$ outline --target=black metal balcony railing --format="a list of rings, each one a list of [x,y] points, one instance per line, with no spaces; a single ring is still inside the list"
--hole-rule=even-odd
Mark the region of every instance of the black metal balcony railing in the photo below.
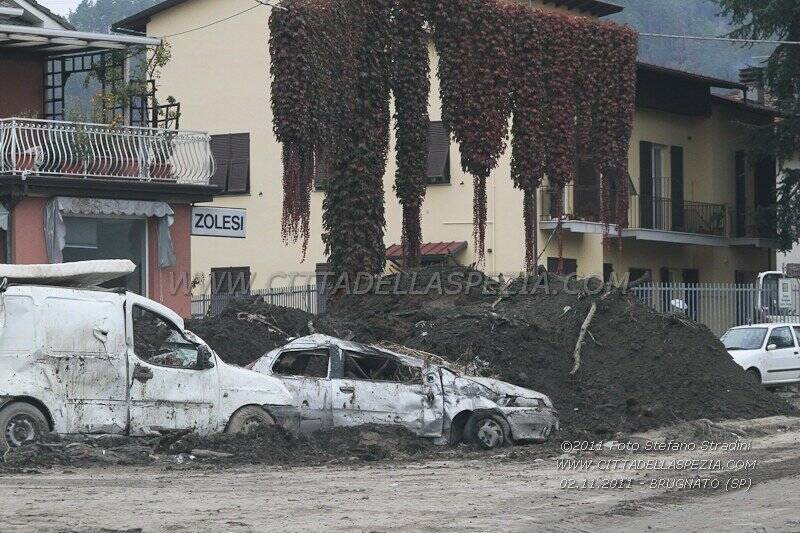
[[[637,229],[652,229],[723,237],[730,235],[728,209],[726,205],[691,201],[676,202],[669,198],[636,196],[631,198],[629,209],[629,227]],[[600,197],[600,188],[567,185],[562,192],[563,216],[569,220],[579,220],[593,222],[601,222]],[[557,190],[547,188],[542,190],[541,197],[540,212],[542,220],[553,220],[556,216]],[[613,192],[610,199],[610,220],[615,220],[615,200]]]

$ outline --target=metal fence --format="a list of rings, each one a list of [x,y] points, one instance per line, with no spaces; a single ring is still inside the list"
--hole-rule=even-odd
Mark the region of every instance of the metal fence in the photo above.
[[[800,290],[796,286],[781,297],[777,290],[769,289],[759,289],[753,284],[666,284],[654,283],[630,289],[631,293],[648,305],[661,312],[677,312],[706,325],[715,335],[720,335],[731,327],[755,323],[784,321],[800,323]]]
[[[231,301],[244,298],[261,298],[266,304],[299,309],[314,314],[318,314],[318,302],[316,285],[297,286],[259,290],[252,290],[247,293],[192,296],[192,316],[197,317],[218,315]]]
[[[677,284],[653,283],[629,289],[630,293],[659,312],[684,314],[689,318],[705,325],[716,335],[720,335],[731,327],[764,322],[783,322],[800,323],[800,284],[795,284],[788,293],[781,295],[775,287],[759,289],[754,284]],[[192,296],[192,315],[196,317],[219,314],[231,301],[242,298],[261,298],[265,303],[302,310],[314,314],[319,314],[319,301],[316,284],[251,291],[245,294],[225,294]]]

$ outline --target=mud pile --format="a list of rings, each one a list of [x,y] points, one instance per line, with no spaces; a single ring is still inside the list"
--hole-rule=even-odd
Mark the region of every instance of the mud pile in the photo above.
[[[335,297],[328,314],[320,317],[254,302],[236,302],[219,317],[193,321],[190,326],[230,363],[246,364],[282,343],[284,336],[302,336],[309,333],[309,319],[317,332],[368,343],[387,340],[431,352],[485,376],[494,377],[548,394],[559,410],[564,436],[606,438],[618,433],[636,432],[702,418],[714,420],[755,418],[789,413],[789,404],[750,380],[711,331],[683,316],[659,313],[620,290],[598,290],[598,280],[588,285],[572,280],[568,287],[559,277],[547,276],[539,280],[493,280],[472,269],[430,268],[386,277],[372,291]],[[570,376],[576,342],[592,302],[598,309],[585,338],[580,369]],[[269,324],[250,319],[249,315],[267,317]]]
[[[302,311],[265,304],[262,298],[233,300],[218,316],[187,320],[185,326],[206,341],[226,362],[239,365],[246,365],[267,352],[288,342],[289,338],[309,334],[308,323],[314,317]]]
[[[330,330],[352,330],[356,340],[368,342],[390,340],[440,355],[458,364],[475,368],[479,374],[498,378],[548,394],[559,410],[564,436],[608,437],[620,432],[634,432],[702,418],[714,420],[761,417],[789,413],[789,405],[751,380],[734,362],[711,330],[682,316],[661,314],[620,290],[593,294],[599,283],[572,282],[568,287],[559,277],[510,283],[503,299],[497,282],[485,280],[486,291],[472,289],[455,295],[447,293],[447,282],[439,292],[435,276],[452,277],[452,270],[425,269],[417,274],[416,287],[436,287],[426,295],[347,295],[332,304],[331,316],[322,320]],[[575,344],[593,302],[598,309],[585,337],[579,371],[571,377]],[[412,274],[398,274],[385,283],[402,287],[410,285]]]

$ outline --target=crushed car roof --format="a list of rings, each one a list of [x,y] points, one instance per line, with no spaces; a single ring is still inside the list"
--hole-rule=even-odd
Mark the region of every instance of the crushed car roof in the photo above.
[[[388,354],[395,357],[407,366],[418,367],[424,367],[425,363],[422,359],[403,354],[378,346],[369,345],[345,340],[330,336],[321,334],[314,334],[307,336],[297,338],[278,349],[281,350],[296,348],[307,348],[324,345],[325,346],[337,346],[343,350],[363,352],[363,353]]]

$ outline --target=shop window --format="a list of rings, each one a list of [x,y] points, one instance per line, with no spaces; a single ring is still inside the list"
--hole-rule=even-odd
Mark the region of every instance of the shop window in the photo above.
[[[434,121],[429,123],[427,138],[427,147],[428,151],[427,160],[427,184],[449,184],[451,179],[450,172],[450,141],[449,136],[442,121]]]
[[[250,133],[238,133],[234,134],[211,135],[211,148],[215,161],[215,173],[212,177],[211,183],[219,187],[223,194],[248,194],[250,190]]]
[[[146,219],[65,217],[66,241],[63,253],[63,262],[112,259],[129,259],[137,266],[136,271],[127,276],[107,282],[102,286],[110,288],[122,287],[134,293],[144,294],[146,286],[146,261],[147,223]]]

